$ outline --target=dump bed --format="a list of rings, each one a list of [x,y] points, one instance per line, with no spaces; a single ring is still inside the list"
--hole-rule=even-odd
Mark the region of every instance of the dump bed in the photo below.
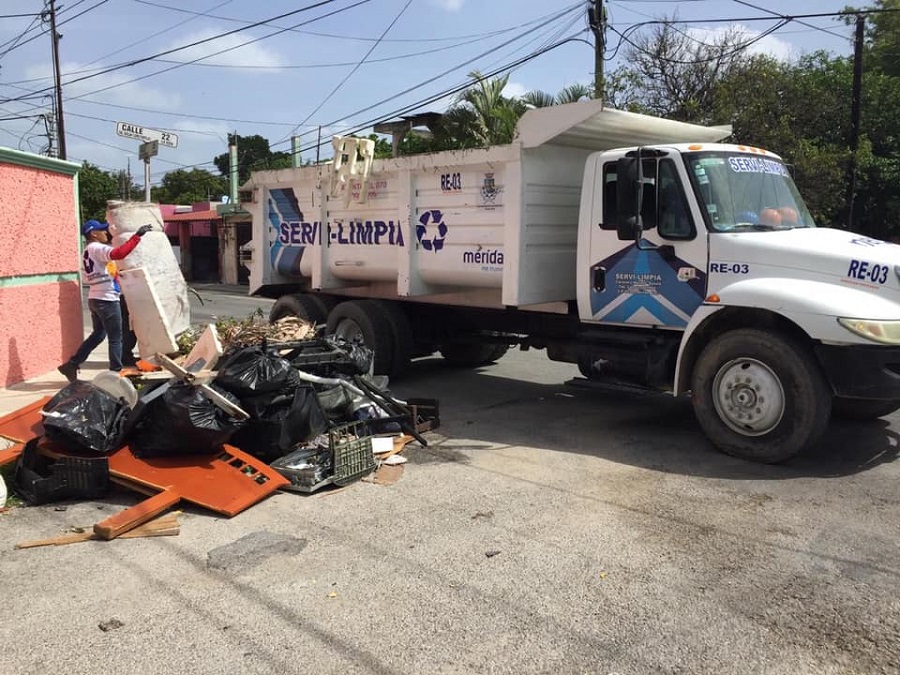
[[[590,101],[528,111],[518,123],[516,141],[506,146],[408,156],[358,164],[334,162],[315,166],[254,173],[242,189],[251,193],[251,202],[242,204],[253,216],[253,237],[243,254],[250,271],[250,291],[276,295],[292,289],[312,289],[364,297],[404,297],[414,300],[476,306],[533,306],[576,299],[576,246],[584,164],[590,152],[618,147],[652,143],[718,140],[728,133],[727,129],[702,127],[604,108],[599,101]]]

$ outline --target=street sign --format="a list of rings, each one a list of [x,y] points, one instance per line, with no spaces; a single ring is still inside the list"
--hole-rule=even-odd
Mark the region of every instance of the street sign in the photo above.
[[[158,155],[159,141],[154,140],[149,142],[142,143],[139,147],[138,157],[142,160],[149,160],[149,158]]]
[[[128,138],[138,139],[145,142],[156,141],[161,145],[173,148],[177,148],[178,142],[178,135],[174,133],[161,131],[123,122],[117,122],[117,135]]]

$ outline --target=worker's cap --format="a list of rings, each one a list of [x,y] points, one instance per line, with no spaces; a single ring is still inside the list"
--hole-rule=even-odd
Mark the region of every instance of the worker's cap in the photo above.
[[[108,223],[102,223],[96,220],[91,219],[85,222],[82,227],[82,235],[87,236],[91,232],[97,230],[101,231],[110,229]]]

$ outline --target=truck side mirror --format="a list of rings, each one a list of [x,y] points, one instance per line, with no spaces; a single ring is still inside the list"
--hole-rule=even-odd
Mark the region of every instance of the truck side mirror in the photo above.
[[[639,159],[631,157],[625,157],[617,160],[617,184],[616,211],[617,235],[619,240],[634,240],[640,237],[643,227],[641,222],[640,207],[642,200],[642,182],[639,175]]]

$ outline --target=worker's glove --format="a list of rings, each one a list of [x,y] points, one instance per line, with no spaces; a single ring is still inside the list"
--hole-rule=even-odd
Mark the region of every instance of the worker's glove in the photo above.
[[[140,227],[136,232],[137,237],[142,237],[153,229],[153,225],[147,224]]]

